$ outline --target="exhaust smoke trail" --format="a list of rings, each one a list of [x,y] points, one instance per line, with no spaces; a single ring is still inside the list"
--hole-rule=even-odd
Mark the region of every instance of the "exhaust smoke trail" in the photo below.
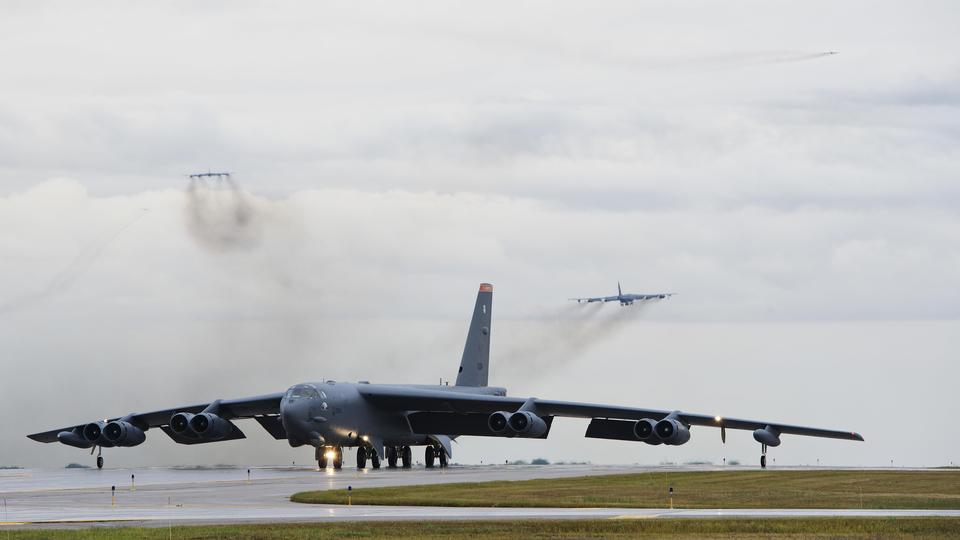
[[[0,314],[16,311],[30,307],[53,295],[60,294],[70,289],[76,282],[118,237],[142,218],[150,210],[143,208],[137,215],[120,226],[88,244],[71,262],[51,279],[44,288],[38,291],[10,299],[0,304]]]
[[[200,246],[214,252],[220,252],[252,249],[259,244],[261,233],[261,217],[255,209],[253,200],[230,178],[208,182],[192,178],[186,192],[186,206],[187,228]]]
[[[611,306],[599,302],[584,304],[572,304],[546,311],[527,321],[516,321],[509,323],[511,335],[503,336],[504,332],[499,333],[505,343],[493,355],[498,364],[492,368],[504,373],[505,380],[518,377],[540,375],[567,365],[593,347],[622,329],[629,323],[642,317],[647,307],[643,304],[628,306]]]

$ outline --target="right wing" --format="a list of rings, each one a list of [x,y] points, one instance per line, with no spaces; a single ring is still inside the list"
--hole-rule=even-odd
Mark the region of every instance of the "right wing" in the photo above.
[[[261,420],[262,417],[274,417],[280,413],[280,402],[283,392],[258,396],[218,401],[217,415],[226,420],[256,417],[264,427],[273,434],[270,427]],[[208,402],[142,413],[132,413],[126,416],[105,419],[109,422],[122,419],[145,431],[153,427],[159,427],[176,441],[185,444],[194,443],[174,435],[169,429],[168,423],[174,414],[182,412],[193,414],[200,413],[216,402]],[[61,432],[72,432],[84,429],[85,423],[28,435],[34,441],[47,443],[59,441],[58,436]],[[230,438],[244,438],[243,433],[237,429]]]
[[[787,434],[862,441],[862,436],[854,432],[792,425],[777,422],[729,418],[719,416],[664,410],[636,408],[609,405],[478,394],[383,385],[369,385],[359,389],[362,396],[370,402],[381,407],[399,411],[416,411],[443,412],[464,414],[479,413],[488,414],[499,411],[513,412],[530,402],[536,415],[547,417],[553,416],[634,421],[642,419],[661,420],[671,415],[689,425],[746,430],[754,430],[772,427],[782,434]]]

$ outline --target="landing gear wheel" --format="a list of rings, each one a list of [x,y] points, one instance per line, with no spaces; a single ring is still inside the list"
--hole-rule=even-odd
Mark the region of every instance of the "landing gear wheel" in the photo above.
[[[371,451],[370,456],[371,465],[373,469],[379,469],[380,467],[380,460],[379,456],[375,451]]]
[[[357,469],[364,469],[366,465],[367,454],[366,450],[363,446],[359,446],[357,450]]]
[[[343,460],[343,452],[342,447],[339,446],[334,449],[333,466],[335,470],[339,470],[342,468]]]
[[[412,467],[412,449],[408,446],[403,446],[401,452],[401,460],[403,468],[408,469]]]
[[[434,464],[435,452],[433,446],[427,446],[425,450],[425,468],[433,468]]]
[[[315,452],[318,465],[318,467],[321,471],[327,468],[327,459],[326,452],[324,447],[318,447]]]
[[[445,452],[442,448],[438,448],[436,451],[439,457],[439,463],[441,468],[447,468],[448,464],[447,456]]]
[[[395,447],[387,447],[386,450],[387,459],[387,463],[389,468],[397,468],[398,449]]]
[[[98,469],[102,469],[104,464],[104,460],[102,456],[98,456],[96,460],[96,464]]]
[[[766,468],[767,464],[766,459],[766,455],[761,455],[760,464],[761,468],[764,469]]]

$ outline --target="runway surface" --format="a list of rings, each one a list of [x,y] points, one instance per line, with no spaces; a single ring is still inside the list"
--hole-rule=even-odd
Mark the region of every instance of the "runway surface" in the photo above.
[[[683,509],[539,508],[466,508],[311,505],[289,502],[289,495],[305,490],[354,488],[355,492],[370,487],[421,484],[566,477],[640,472],[651,468],[632,466],[566,465],[534,466],[502,465],[453,467],[442,469],[317,471],[310,468],[280,467],[251,468],[248,482],[246,468],[191,469],[152,468],[138,469],[77,469],[0,471],[0,496],[7,501],[2,521],[5,527],[83,527],[95,525],[150,526],[221,523],[288,522],[376,520],[563,519],[749,517],[827,517],[935,516],[960,517],[960,510],[858,510]],[[116,486],[114,501],[110,486]],[[657,467],[653,470],[682,470]]]

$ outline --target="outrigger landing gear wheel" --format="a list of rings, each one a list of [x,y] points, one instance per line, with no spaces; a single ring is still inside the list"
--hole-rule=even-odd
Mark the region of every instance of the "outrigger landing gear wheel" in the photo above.
[[[371,451],[370,453],[370,457],[371,465],[373,469],[379,469],[380,467],[380,460],[379,456],[375,451]]]
[[[385,451],[387,456],[387,463],[389,468],[397,468],[398,452],[397,447],[387,447]]]
[[[435,451],[432,446],[427,446],[425,450],[425,468],[434,468]]]
[[[367,454],[366,450],[363,446],[359,446],[357,450],[357,469],[364,469],[366,465]]]
[[[339,470],[342,468],[343,460],[343,448],[338,446],[334,449],[333,466],[335,470]]]
[[[408,446],[403,446],[401,451],[401,455],[402,467],[408,469],[412,467],[412,449]]]
[[[96,460],[96,464],[98,469],[102,469],[104,464],[104,460],[102,456],[98,456]]]
[[[447,456],[445,452],[442,448],[438,448],[436,451],[439,457],[439,463],[441,468],[447,468],[448,464]]]
[[[327,469],[327,462],[326,449],[323,447],[318,447],[315,452],[318,465],[318,467],[321,471]]]

